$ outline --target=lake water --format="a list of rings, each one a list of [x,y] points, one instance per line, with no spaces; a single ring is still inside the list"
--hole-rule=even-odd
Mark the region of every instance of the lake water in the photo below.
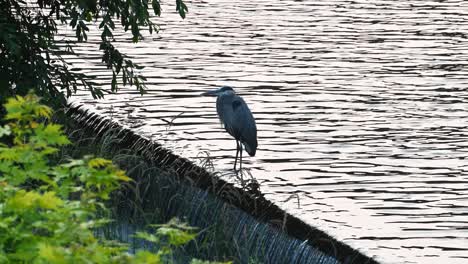
[[[232,172],[236,142],[222,129],[216,116],[215,98],[197,96],[202,92],[223,85],[231,85],[248,103],[257,121],[259,149],[255,158],[245,157],[244,166],[261,184],[261,189],[268,198],[302,219],[385,263],[468,263],[468,1],[303,1],[283,0],[235,1],[213,0],[187,2],[190,12],[185,20],[178,18],[172,1],[165,2],[163,16],[154,20],[162,25],[161,34],[149,36],[140,44],[131,44],[129,34],[116,33],[117,45],[135,61],[147,67],[141,72],[147,77],[148,94],[141,96],[131,87],[100,101],[77,95],[73,100],[84,102],[91,108],[132,127],[141,134],[160,142],[178,154],[196,160],[209,154],[216,169],[224,173]],[[99,63],[98,36],[90,33],[90,41],[74,48],[81,56],[67,58],[82,72],[95,76],[96,81],[110,86],[110,75]],[[72,29],[65,29],[64,34],[74,35]]]

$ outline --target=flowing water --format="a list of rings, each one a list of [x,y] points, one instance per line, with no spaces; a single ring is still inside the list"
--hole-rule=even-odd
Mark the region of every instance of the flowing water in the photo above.
[[[100,101],[77,95],[74,100],[84,102],[92,109],[132,127],[141,134],[159,141],[176,153],[194,160],[210,155],[217,170],[227,173],[233,169],[236,142],[222,129],[216,116],[215,98],[197,96],[202,92],[223,85],[231,85],[248,103],[257,121],[259,147],[256,157],[244,159],[244,166],[260,183],[265,196],[310,224],[323,230],[385,263],[468,263],[468,56],[468,2],[460,0],[448,1],[312,1],[276,0],[242,1],[213,0],[188,2],[189,12],[187,19],[181,20],[174,11],[173,2],[165,3],[163,17],[153,19],[163,27],[159,35],[149,36],[140,44],[132,44],[128,34],[115,32],[120,49],[146,68],[141,71],[147,78],[148,94],[141,96],[129,87]],[[110,86],[110,76],[99,62],[98,36],[90,33],[90,42],[75,46],[80,57],[68,57],[79,71],[95,76],[96,81]],[[64,34],[74,35],[72,29],[65,29]]]

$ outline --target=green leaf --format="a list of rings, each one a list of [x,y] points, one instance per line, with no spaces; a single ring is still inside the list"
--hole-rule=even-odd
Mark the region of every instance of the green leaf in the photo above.
[[[11,226],[14,225],[16,225],[15,221],[17,221],[18,217],[16,216],[10,216],[8,217],[4,217],[0,218],[0,229],[6,229],[8,231],[9,228],[11,231]],[[4,232],[6,231],[1,231]],[[0,263],[2,263],[1,261]]]
[[[137,252],[134,259],[134,263],[149,264],[158,264],[162,263],[160,254],[155,254],[148,251],[141,251],[141,250]]]
[[[117,92],[118,87],[117,86],[117,77],[115,71],[113,71],[113,74],[111,84],[111,91],[113,92]]]
[[[125,182],[132,181],[132,179],[127,176],[126,177],[125,171],[121,170],[118,170],[114,172],[118,180],[125,181]]]
[[[18,96],[15,98],[10,98],[8,99],[6,104],[5,105],[6,111],[7,109],[7,114],[5,117],[6,120],[19,119],[23,116],[24,111],[22,106],[24,105],[25,101],[24,97]]]
[[[170,245],[178,246],[186,244],[190,241],[194,239],[196,237],[196,233],[191,233],[176,228],[166,227],[162,227],[157,230],[157,234],[159,235],[166,236]]]
[[[147,241],[155,243],[159,243],[159,241],[160,241],[158,237],[152,234],[150,234],[146,232],[136,232],[135,237],[143,239]]]
[[[92,168],[96,168],[105,167],[111,165],[112,165],[112,161],[106,159],[100,158],[95,158],[88,161],[88,166]]]
[[[19,190],[14,196],[8,199],[7,198],[6,204],[7,208],[12,211],[20,211],[30,209],[34,207],[35,207],[36,203],[37,202],[41,195],[36,192],[32,191]]]
[[[159,0],[153,0],[152,3],[153,10],[155,14],[155,15],[160,16],[161,16],[161,6]]]
[[[39,199],[39,206],[45,209],[56,209],[64,204],[64,201],[59,198],[55,195],[55,192],[45,192]]]
[[[0,161],[16,161],[20,160],[21,154],[20,150],[17,148],[6,148],[2,147],[1,149],[0,147]]]
[[[60,165],[66,168],[70,168],[79,166],[83,166],[85,163],[85,161],[80,159],[81,160],[70,160],[69,162],[62,165]]]
[[[6,125],[4,126],[0,126],[0,137],[7,136],[11,134],[11,130],[10,126]]]
[[[51,108],[44,105],[39,105],[35,107],[34,108],[34,114],[38,117],[50,118],[52,114],[52,110]]]
[[[68,263],[66,260],[65,253],[64,255],[65,250],[63,248],[59,247],[52,246],[47,243],[41,243],[38,245],[39,253],[39,257],[50,263],[57,264],[64,264]]]
[[[89,10],[87,13],[86,11],[85,19],[87,22],[91,22],[91,21],[93,17],[91,12]]]
[[[188,10],[187,6],[185,4],[182,0],[176,0],[176,11],[178,11],[180,16],[184,19]]]
[[[35,135],[32,137],[32,141],[38,144],[45,144],[53,146],[61,146],[65,145],[70,144],[70,142],[67,137],[63,134],[61,126],[57,124],[49,124],[45,126],[43,125],[38,126],[34,131],[35,131]]]

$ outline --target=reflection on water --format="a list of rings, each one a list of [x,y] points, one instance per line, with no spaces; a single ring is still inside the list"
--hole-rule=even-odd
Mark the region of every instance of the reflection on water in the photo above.
[[[138,62],[146,66],[143,72],[148,79],[149,93],[141,98],[133,89],[123,90],[98,102],[85,96],[75,97],[100,112],[123,122],[145,135],[161,142],[177,153],[195,159],[204,151],[209,151],[217,170],[228,171],[233,167],[236,142],[221,128],[216,116],[214,98],[198,97],[200,93],[216,86],[231,85],[245,98],[257,119],[259,146],[256,157],[244,159],[244,166],[262,183],[261,188],[268,198],[280,204],[312,225],[317,226],[349,244],[386,263],[466,263],[468,259],[468,95],[468,3],[463,1],[290,1],[192,1],[188,18],[182,22],[175,14],[167,14],[174,8],[167,5],[162,18],[155,20],[163,25],[163,32],[137,45],[126,43],[128,35],[116,34],[120,47]],[[74,49],[83,54],[78,58],[69,58],[81,71],[96,76],[96,81],[110,85],[108,72],[98,64],[97,35],[89,42]],[[298,209],[297,199],[289,198],[296,193],[301,201]]]

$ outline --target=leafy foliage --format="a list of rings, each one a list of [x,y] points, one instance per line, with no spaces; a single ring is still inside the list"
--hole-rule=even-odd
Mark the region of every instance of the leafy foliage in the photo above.
[[[180,222],[176,219],[172,219],[169,223],[161,225],[151,225],[152,227],[156,227],[155,235],[142,232],[137,232],[137,236],[144,239],[148,241],[164,244],[178,246],[186,244],[192,240],[196,237],[195,229],[185,224]],[[166,245],[163,249],[169,249]]]
[[[97,216],[107,212],[104,204],[112,191],[118,188],[120,183],[132,181],[109,160],[87,156],[82,159],[72,160],[59,164],[51,164],[50,157],[61,147],[71,143],[64,135],[60,126],[49,122],[52,111],[47,107],[40,104],[37,96],[29,94],[24,97],[18,96],[7,101],[6,106],[8,124],[0,129],[1,133],[14,137],[11,146],[0,144],[0,263],[20,262],[49,263],[164,263],[166,256],[171,254],[172,247],[184,245],[195,238],[196,234],[195,230],[175,220],[166,225],[157,226],[153,233],[141,232],[136,235],[152,243],[165,243],[157,253],[141,250],[132,255],[127,253],[128,249],[125,245],[96,238],[92,231],[110,221]]]
[[[118,76],[122,81],[123,85],[133,85],[142,93],[145,89],[145,78],[137,73],[134,69],[141,69],[117,49],[113,44],[113,31],[120,26],[126,31],[131,32],[133,42],[137,42],[143,38],[141,31],[146,29],[151,33],[158,31],[158,26],[151,21],[149,10],[152,9],[155,15],[160,16],[161,12],[160,0],[138,0],[132,1],[120,0],[0,0],[0,57],[0,101],[9,96],[27,94],[30,87],[36,87],[35,92],[49,100],[64,99],[76,92],[77,88],[81,86],[89,90],[94,97],[103,97],[105,90],[93,84],[92,80],[83,74],[71,71],[67,62],[62,56],[74,54],[70,40],[61,40],[57,38],[58,24],[68,24],[74,29],[77,42],[87,41],[90,24],[97,24],[101,34],[100,48],[103,52],[102,60],[112,72],[111,92],[115,92],[118,88]],[[188,9],[183,0],[176,0],[176,10],[184,19]]]

